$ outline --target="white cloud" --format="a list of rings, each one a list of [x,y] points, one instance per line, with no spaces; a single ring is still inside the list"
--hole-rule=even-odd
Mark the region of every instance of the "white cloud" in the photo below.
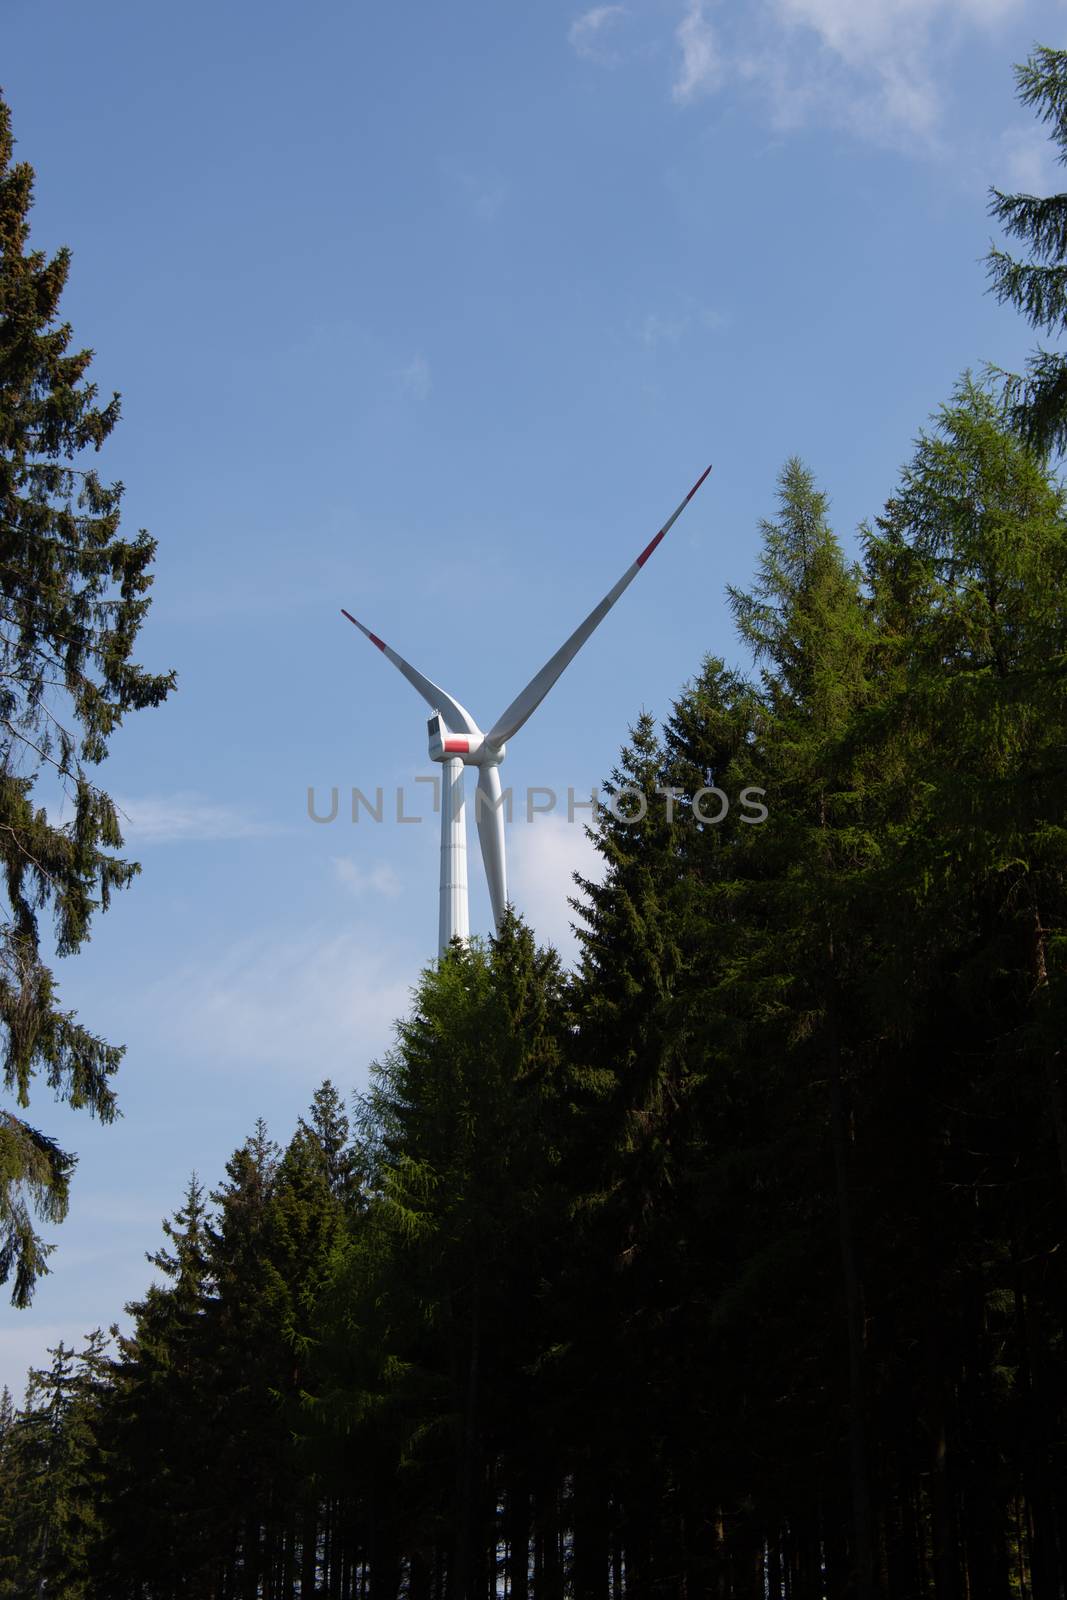
[[[878,142],[935,144],[943,104],[936,71],[939,60],[963,29],[988,29],[1022,6],[1020,0],[843,0],[770,0],[769,16],[779,32],[772,43],[753,48],[739,59],[740,71],[764,82],[778,127],[795,126],[811,114],[846,127]],[[804,36],[815,48],[814,54],[803,50]]]
[[[722,80],[722,65],[714,33],[705,16],[703,0],[689,0],[686,13],[676,30],[676,39],[682,51],[681,67],[672,89],[672,95],[675,101],[683,104],[716,88]]]
[[[1054,148],[1046,131],[1034,128],[1018,128],[1003,132],[995,161],[995,186],[1005,193],[1047,194],[1061,190],[1064,183],[1063,173],[1056,160]]]
[[[204,953],[151,986],[138,1009],[157,1037],[165,1037],[180,1055],[210,1059],[220,1073],[232,1065],[276,1069],[303,1075],[311,1062],[368,1061],[391,1042],[393,1022],[408,1012],[411,988],[418,978],[417,961],[410,951],[376,935],[367,915],[359,928],[348,932],[311,928],[289,936],[274,930]]]
[[[171,795],[116,799],[124,839],[133,844],[151,844],[267,837],[280,831],[277,827],[254,818],[232,806],[213,803],[190,791]]]
[[[553,944],[566,962],[574,961],[578,949],[570,924],[578,919],[567,901],[577,893],[572,874],[576,871],[586,878],[599,881],[603,871],[603,861],[588,838],[581,820],[586,813],[579,812],[575,823],[569,823],[565,815],[549,814],[537,817],[533,823],[517,822],[508,832],[509,891],[520,914],[529,922],[540,940]]]
[[[888,56],[893,63],[904,54],[920,55],[922,39],[936,22],[954,22],[984,28],[999,21],[1021,5],[1021,0],[865,0],[861,5],[852,0],[776,0],[777,14],[786,22],[805,25],[816,33],[824,45],[853,66],[871,66],[881,56]]]
[[[401,881],[393,868],[386,863],[379,863],[369,868],[362,868],[352,857],[331,857],[331,863],[337,880],[357,896],[376,894],[394,897],[401,892]]]
[[[628,13],[628,7],[617,4],[595,6],[575,19],[568,30],[568,41],[578,55],[602,65],[615,65],[620,57],[609,46],[608,39],[615,27]]]
[[[431,377],[429,365],[423,356],[417,354],[396,373],[401,391],[418,400],[427,399],[431,389]]]
[[[687,105],[719,88],[728,75],[761,88],[772,125],[781,131],[813,121],[831,124],[883,145],[937,150],[943,109],[942,70],[946,59],[967,33],[990,32],[1021,11],[1025,0],[758,0],[752,5],[722,9],[721,20],[711,23],[711,0],[679,0],[674,39],[680,57],[670,94],[678,105]],[[574,18],[567,37],[578,55],[612,65],[612,33],[629,12],[623,5],[598,5]]]

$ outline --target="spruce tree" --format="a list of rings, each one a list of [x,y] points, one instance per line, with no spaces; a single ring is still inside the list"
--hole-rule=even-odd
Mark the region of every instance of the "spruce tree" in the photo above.
[[[992,188],[989,210],[1011,237],[1024,242],[1030,259],[1022,261],[996,247],[986,257],[992,289],[999,300],[1016,306],[1036,329],[1053,335],[1067,329],[1067,192],[1048,195],[1008,194]],[[1062,353],[1041,348],[1030,358],[1024,375],[1009,376],[1004,389],[1013,425],[1037,453],[1061,452],[1067,444],[1067,358]],[[1023,104],[1035,109],[1042,123],[1048,124],[1060,164],[1067,160],[1067,50],[1040,47],[1015,72],[1019,98]]]
[[[719,867],[719,895],[740,927],[723,949],[718,1005],[748,1022],[746,1035],[733,1037],[761,1062],[766,1087],[744,1086],[741,1093],[764,1118],[762,1196],[742,1267],[748,1293],[726,1296],[719,1315],[766,1317],[757,1297],[787,1273],[799,1306],[808,1306],[813,1274],[825,1284],[832,1319],[797,1328],[810,1365],[806,1398],[772,1357],[768,1376],[789,1396],[795,1451],[812,1419],[806,1403],[816,1395],[836,1434],[839,1416],[846,1425],[853,1579],[858,1596],[873,1595],[875,1557],[861,1266],[858,1258],[854,1163],[849,1134],[859,1089],[850,1082],[863,1055],[852,1038],[847,993],[863,953],[847,889],[867,845],[856,819],[857,797],[842,743],[864,698],[870,642],[857,570],[848,566],[828,520],[828,501],[800,460],[790,459],[780,475],[778,519],[765,521],[757,581],[751,593],[729,592],[739,630],[761,669],[760,704],[746,755],[758,766],[770,813],[766,826],[744,831]],[[756,1480],[769,1508],[780,1506],[787,1478],[762,1470]],[[801,1245],[800,1227],[814,1231],[815,1250]],[[828,1367],[821,1355],[828,1339],[838,1359]],[[830,1241],[836,1244],[838,1269],[830,1276]],[[748,1128],[746,1142],[760,1136],[758,1122]],[[832,1460],[822,1472],[837,1477]]]
[[[764,547],[755,594],[731,596],[740,630],[763,666],[763,682],[778,758],[774,768],[776,799],[791,816],[790,837],[796,856],[779,891],[800,901],[786,918],[790,951],[783,969],[795,975],[789,1000],[795,1043],[812,1038],[817,1071],[829,1080],[828,1112],[842,1275],[849,1382],[847,1409],[856,1591],[861,1600],[873,1598],[875,1561],[862,1275],[857,1237],[846,1083],[849,1044],[843,994],[858,951],[847,943],[851,920],[839,889],[856,862],[858,838],[849,821],[846,779],[836,747],[864,693],[869,643],[858,572],[848,568],[827,520],[827,500],[800,461],[792,458],[780,474],[780,521],[764,523]]]
[[[18,1573],[19,1561],[15,1546],[15,1531],[18,1519],[21,1488],[16,1451],[16,1437],[14,1431],[15,1407],[9,1388],[5,1385],[0,1392],[0,1597],[9,1600],[18,1593]]]
[[[0,1520],[4,1535],[3,1556],[0,1560],[0,1595],[55,1595],[58,1600],[88,1600],[92,1593],[91,1566],[98,1542],[102,1494],[101,1462],[95,1432],[101,1396],[110,1377],[109,1338],[99,1328],[88,1336],[84,1348],[78,1352],[61,1343],[49,1351],[51,1366],[30,1372],[25,1404],[17,1414],[0,1406],[0,1474],[4,1508]]]
[[[116,1114],[112,1079],[122,1054],[62,1009],[52,973],[43,957],[39,915],[49,911],[57,954],[76,952],[88,935],[91,919],[140,869],[116,853],[122,842],[114,803],[88,774],[106,755],[109,739],[128,711],[160,703],[173,685],[173,674],[151,674],[135,664],[131,653],[147,608],[155,543],[143,530],[128,538],[119,533],[122,484],[105,484],[86,460],[111,434],[119,415],[119,396],[102,405],[86,375],[93,352],[71,350],[72,328],[59,320],[59,303],[69,272],[70,252],[61,248],[52,259],[27,247],[34,174],[29,165],[14,162],[9,109],[0,101],[0,847],[8,914],[0,924],[0,1020],[4,1041],[3,1083],[17,1109],[0,1107],[0,1284],[14,1274],[12,1303],[25,1307],[52,1248],[37,1235],[33,1216],[55,1223],[65,1216],[74,1158],[20,1113],[29,1104],[31,1079],[39,1072],[55,1096],[108,1122]],[[69,805],[69,821],[57,821],[56,798]]]
[[[886,850],[870,882],[885,927],[882,958],[869,992],[880,1051],[892,1040],[894,1063],[871,1110],[885,1136],[868,1144],[868,1169],[882,1196],[880,1242],[886,1263],[883,1323],[914,1350],[924,1379],[914,1406],[935,1449],[930,1456],[892,1431],[894,1461],[909,1475],[931,1470],[933,1544],[942,1585],[964,1560],[993,1595],[1013,1560],[1030,1568],[1036,1592],[1055,1592],[1064,1487],[1054,1444],[1064,1413],[1063,1335],[1052,1307],[1067,1291],[1057,1253],[1064,1211],[1064,1091],[1061,1054],[1064,995],[1064,784],[1067,525],[1063,490],[1017,437],[989,392],[965,380],[919,447],[868,543],[868,571],[883,641],[881,711],[870,726],[884,779],[879,796]],[[1025,1542],[1010,1527],[1011,1493],[1026,1497],[1029,1528]],[[898,1410],[907,1379],[888,1373],[886,1408]]]
[[[532,1372],[544,1350],[537,1295],[557,1234],[559,1212],[553,1197],[552,1106],[559,1091],[562,1014],[558,957],[536,949],[530,931],[509,914],[490,946],[458,949],[424,975],[413,1015],[400,1026],[398,1047],[377,1067],[362,1110],[370,1161],[371,1210],[354,1236],[344,1270],[349,1311],[360,1323],[364,1359],[354,1362],[348,1406],[364,1420],[369,1476],[363,1487],[371,1570],[393,1595],[389,1575],[405,1553],[420,1571],[429,1553],[447,1569],[448,1595],[458,1600],[486,1593],[498,1538],[494,1518],[501,1497],[524,1574],[534,1477],[540,1462]],[[514,1593],[521,1592],[522,1576],[513,1571]]]
[[[185,1585],[198,1582],[206,1592],[217,1559],[219,1522],[226,1523],[227,1505],[220,1504],[212,1469],[222,1442],[213,1382],[220,1356],[208,1332],[207,1313],[214,1297],[207,1212],[203,1188],[194,1174],[187,1185],[182,1206],[162,1224],[167,1243],[146,1257],[164,1278],[125,1309],[134,1319],[133,1332],[119,1339],[119,1355],[98,1423],[98,1438],[104,1464],[102,1534],[94,1555],[93,1569],[99,1592],[133,1599],[147,1593],[169,1596],[189,1592]]]

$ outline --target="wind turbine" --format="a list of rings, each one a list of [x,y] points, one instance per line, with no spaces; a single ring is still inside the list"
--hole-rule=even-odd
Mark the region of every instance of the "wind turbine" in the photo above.
[[[467,710],[451,695],[422,674],[343,607],[341,612],[392,662],[427,703],[433,712],[428,724],[430,759],[442,765],[439,953],[443,956],[453,938],[468,939],[469,926],[464,797],[464,767],[478,767],[476,820],[495,924],[498,931],[508,900],[500,765],[506,755],[506,743],[521,729],[589,637],[619,599],[711,472],[709,465],[674,512],[615,585],[500,716],[486,735]]]

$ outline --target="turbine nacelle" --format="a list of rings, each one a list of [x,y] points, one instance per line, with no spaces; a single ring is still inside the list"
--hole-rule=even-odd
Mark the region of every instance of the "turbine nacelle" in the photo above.
[[[488,744],[484,735],[478,731],[455,731],[449,728],[442,712],[438,711],[428,720],[429,756],[432,761],[442,762],[455,758],[470,766],[498,765],[505,754],[506,746],[502,744]]]

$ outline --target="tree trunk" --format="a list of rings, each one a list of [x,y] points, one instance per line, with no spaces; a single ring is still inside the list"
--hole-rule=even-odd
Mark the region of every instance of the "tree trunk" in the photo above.
[[[538,1494],[536,1540],[536,1573],[534,1591],[536,1600],[563,1600],[564,1593],[559,1508],[559,1491],[556,1483],[547,1483]]]
[[[455,1536],[449,1600],[484,1600],[478,1592],[474,1573],[481,1562],[475,1557],[474,1545],[476,1496],[477,1414],[479,1386],[480,1336],[480,1290],[476,1280],[472,1293],[470,1330],[459,1447]]]
[[[411,1556],[408,1567],[407,1600],[431,1600],[432,1586],[432,1570],[429,1562],[423,1553],[417,1552]]]
[[[840,1050],[835,1026],[831,1020],[829,1046],[831,1131],[834,1162],[840,1250],[845,1296],[849,1377],[848,1404],[849,1460],[853,1532],[853,1564],[857,1600],[875,1600],[874,1551],[874,1531],[867,1436],[867,1412],[865,1338],[865,1319],[862,1288],[858,1267],[848,1176],[848,1136],[845,1113]]]
[[[574,1529],[573,1578],[575,1593],[585,1600],[607,1600],[610,1573],[608,1499],[602,1477],[590,1463],[585,1463],[575,1473],[573,1525]]]
[[[301,1555],[300,1572],[301,1600],[316,1594],[317,1560],[317,1517],[315,1508],[307,1507],[304,1512],[301,1527]]]
[[[1050,1479],[1046,1414],[1050,1396],[1045,1373],[1045,1357],[1030,1316],[1017,1252],[1013,1251],[1013,1291],[1019,1352],[1022,1424],[1020,1444],[1027,1523],[1030,1577],[1035,1600],[1043,1600],[1046,1594],[1055,1600],[1062,1594],[1062,1567],[1058,1545],[1054,1494]]]
[[[935,1371],[931,1388],[931,1408],[930,1421],[931,1443],[930,1483],[933,1547],[933,1564],[937,1600],[957,1600],[958,1591],[956,1538],[948,1442],[948,1433],[945,1402],[940,1374]]]
[[[685,1593],[689,1600],[700,1600],[717,1592],[716,1579],[719,1533],[721,1513],[716,1511],[709,1496],[703,1495],[699,1472],[695,1466],[690,1466],[685,1485],[684,1541]]]
[[[520,1471],[513,1471],[509,1485],[507,1497],[508,1585],[509,1600],[529,1600],[530,1495],[525,1479]]]

